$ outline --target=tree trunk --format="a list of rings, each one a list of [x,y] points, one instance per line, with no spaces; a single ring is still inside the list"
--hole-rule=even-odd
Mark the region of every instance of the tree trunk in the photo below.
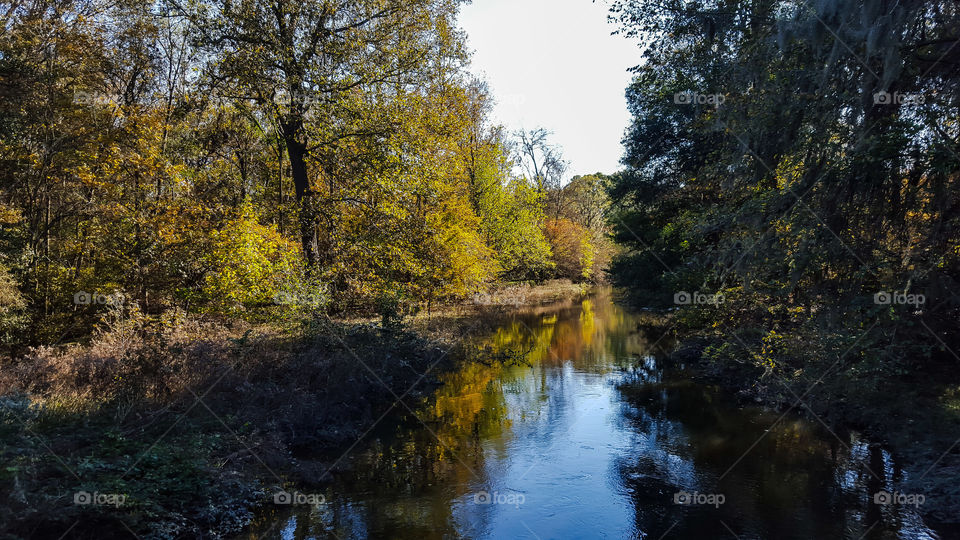
[[[284,141],[290,161],[292,178],[299,207],[299,217],[302,247],[309,271],[312,271],[317,262],[317,248],[316,217],[314,209],[305,159],[306,155],[306,144],[300,140],[299,135],[301,130],[299,121],[283,123],[283,133]]]

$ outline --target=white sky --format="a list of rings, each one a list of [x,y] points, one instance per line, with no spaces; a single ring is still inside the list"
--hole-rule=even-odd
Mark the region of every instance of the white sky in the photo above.
[[[511,129],[543,127],[555,133],[550,140],[562,147],[565,160],[570,162],[568,176],[598,172],[612,173],[620,169],[619,161],[622,155],[621,138],[629,122],[624,93],[631,79],[627,69],[640,62],[640,50],[634,43],[620,36],[610,36],[616,26],[606,22],[607,6],[606,1],[578,0],[473,0],[472,4],[462,7],[460,25],[469,34],[468,45],[473,51],[472,71],[486,79],[497,102],[493,120]]]

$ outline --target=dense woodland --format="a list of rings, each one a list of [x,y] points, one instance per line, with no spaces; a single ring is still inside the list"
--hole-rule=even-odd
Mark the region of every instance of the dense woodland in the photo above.
[[[246,316],[270,306],[283,317],[293,310],[339,314],[468,298],[495,282],[563,278],[579,281],[598,279],[610,254],[604,218],[605,176],[570,177],[561,154],[544,130],[509,134],[490,120],[491,99],[483,82],[469,74],[465,35],[455,27],[459,1],[447,0],[147,2],[25,1],[3,4],[0,40],[0,178],[4,342],[34,344],[68,341],[86,335],[112,297],[149,315],[171,310]]]
[[[927,367],[957,373],[959,336],[957,287],[960,276],[960,115],[960,13],[955,2],[826,0],[822,1],[638,2],[619,2],[612,15],[623,32],[644,42],[646,56],[627,95],[635,120],[626,137],[626,170],[616,177],[612,193],[618,204],[616,239],[634,249],[615,263],[615,274],[642,305],[671,306],[678,291],[723,295],[723,305],[684,305],[674,323],[716,338],[705,354],[726,364],[747,360],[761,368],[768,384],[783,392],[779,379],[801,376],[808,380],[846,378],[851,385],[882,386]]]

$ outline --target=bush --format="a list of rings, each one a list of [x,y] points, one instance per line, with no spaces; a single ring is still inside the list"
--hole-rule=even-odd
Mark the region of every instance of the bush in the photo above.
[[[253,306],[273,302],[277,294],[283,292],[288,283],[302,279],[304,275],[303,266],[296,244],[283,238],[274,227],[261,226],[249,204],[245,204],[237,218],[227,222],[223,229],[214,233],[212,252],[207,257],[206,261],[211,270],[206,274],[203,292],[214,308],[226,312],[241,311]]]

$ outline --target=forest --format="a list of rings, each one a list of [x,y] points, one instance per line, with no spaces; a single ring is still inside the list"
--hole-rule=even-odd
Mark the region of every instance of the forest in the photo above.
[[[955,3],[822,1],[815,10],[795,2],[725,2],[723,10],[668,2],[653,10],[647,2],[622,2],[614,15],[624,31],[643,39],[650,52],[626,94],[635,119],[625,139],[627,169],[615,177],[611,192],[618,205],[616,239],[633,250],[614,263],[614,275],[643,305],[673,306],[675,293],[719,295],[723,303],[687,301],[675,325],[699,330],[712,339],[703,354],[721,363],[749,357],[767,379],[847,379],[841,386],[895,391],[905,377],[925,378],[956,372],[958,335],[956,286],[960,265],[960,200],[957,188],[960,51],[956,47],[960,23]]]
[[[375,311],[383,303],[416,305],[471,297],[496,281],[593,280],[609,255],[603,212],[606,178],[590,174],[568,183],[562,154],[542,128],[510,134],[489,119],[490,97],[483,81],[469,74],[463,33],[455,25],[458,1],[407,2],[127,2],[24,1],[5,5],[2,41],[2,165],[3,336],[5,347],[68,341],[88,335],[101,306],[114,295],[149,316],[173,309],[233,316],[270,316],[270,306],[328,313]]]
[[[92,538],[103,532],[149,538],[232,537],[250,526],[273,487],[326,486],[342,461],[379,422],[436,401],[442,438],[429,451],[436,469],[460,459],[458,437],[509,432],[503,387],[489,411],[472,401],[495,384],[502,371],[583,349],[599,358],[592,299],[576,310],[565,304],[562,337],[546,313],[531,342],[516,320],[505,330],[467,319],[446,320],[428,333],[410,322],[421,316],[469,307],[487,314],[615,287],[621,302],[657,321],[642,323],[652,351],[749,402],[866,434],[909,463],[906,485],[934,501],[923,510],[937,522],[958,525],[960,463],[960,188],[960,5],[944,0],[610,0],[610,32],[637,44],[620,171],[574,171],[548,128],[510,129],[495,117],[496,94],[472,69],[468,37],[458,23],[464,0],[13,0],[0,3],[0,465],[0,538]],[[107,504],[83,506],[76,493],[113,493]],[[494,346],[465,340],[477,327],[492,332]],[[625,317],[604,303],[603,317]]]

